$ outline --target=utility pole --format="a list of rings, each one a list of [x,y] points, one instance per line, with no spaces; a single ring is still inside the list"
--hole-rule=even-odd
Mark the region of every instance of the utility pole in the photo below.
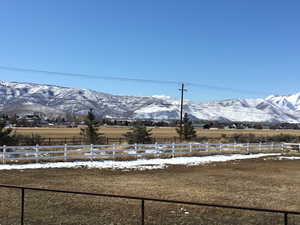
[[[181,91],[181,98],[180,113],[180,142],[182,142],[183,126],[183,104],[184,92],[188,90],[186,89],[184,89],[184,83],[182,83],[181,89],[178,90]]]

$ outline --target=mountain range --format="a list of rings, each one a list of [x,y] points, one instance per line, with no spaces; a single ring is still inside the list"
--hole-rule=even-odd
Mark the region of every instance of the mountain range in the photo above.
[[[180,112],[180,101],[166,96],[147,96],[143,97],[114,95],[86,89],[72,88],[38,84],[0,81],[0,111],[8,113],[27,114],[37,112],[49,117],[53,117],[71,115],[86,114],[91,107],[97,116],[109,118],[172,119],[178,119]],[[255,122],[275,122],[300,123],[300,93],[289,95],[273,95],[266,98],[233,99],[218,101],[204,102],[194,102],[189,100],[185,100],[184,105],[184,112],[188,113],[192,119],[209,120],[242,121]]]

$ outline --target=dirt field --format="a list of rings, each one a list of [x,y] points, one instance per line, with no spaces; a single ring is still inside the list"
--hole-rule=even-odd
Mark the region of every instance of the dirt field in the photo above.
[[[106,193],[189,201],[225,204],[255,207],[300,211],[300,160],[274,160],[270,159],[253,159],[210,164],[191,167],[173,166],[163,170],[133,171],[123,171],[88,169],[83,168],[75,169],[57,169],[13,171],[0,171],[0,183],[46,188]],[[28,191],[25,205],[26,209],[25,216],[26,224],[38,225],[43,224],[62,224],[66,225],[85,224],[94,224],[121,225],[138,224],[140,213],[140,202],[132,200],[128,201],[115,199],[84,197],[65,194],[42,193]],[[266,213],[258,213],[218,209],[211,209],[204,207],[190,207],[160,203],[146,202],[146,224],[158,224],[162,225],[177,224],[201,224],[226,225],[283,224],[283,216]],[[9,191],[5,189],[0,189],[0,225],[13,225],[19,223],[18,217],[19,213],[20,196],[18,191]],[[290,216],[290,225],[300,224],[300,216]]]
[[[207,137],[219,138],[223,134],[229,135],[238,133],[242,134],[245,133],[249,133],[254,134],[258,136],[269,136],[279,134],[285,134],[296,135],[300,136],[300,130],[215,130],[197,129],[197,135]],[[38,134],[45,137],[76,137],[80,136],[80,128],[15,128],[16,132],[21,134],[25,134],[29,135],[33,133]],[[151,128],[154,137],[167,138],[171,138],[178,135],[174,127],[157,127]],[[100,127],[100,132],[109,137],[114,137],[119,138],[124,136],[121,135],[128,131],[128,127]]]

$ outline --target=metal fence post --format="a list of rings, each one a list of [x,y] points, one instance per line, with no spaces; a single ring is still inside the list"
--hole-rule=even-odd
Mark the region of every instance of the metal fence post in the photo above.
[[[250,147],[248,142],[247,145],[247,152],[250,153]]]
[[[36,151],[35,155],[36,159],[36,163],[38,163],[39,151],[39,146],[40,145],[36,144],[35,151]]]
[[[144,225],[145,223],[145,203],[143,199],[141,202],[141,225]]]
[[[273,153],[274,149],[274,142],[272,142],[271,145],[271,150]]]
[[[288,225],[288,214],[286,213],[284,213],[284,225]]]
[[[189,149],[191,153],[192,151],[192,144],[190,142]]]
[[[285,151],[284,150],[284,143],[282,143],[281,146],[281,152]]]
[[[23,188],[21,188],[21,222],[20,220],[21,224],[22,225],[24,225],[24,207],[25,203],[24,205],[25,197],[25,189]]]
[[[236,151],[236,142],[234,142],[233,147],[234,151]]]
[[[5,164],[5,159],[6,149],[6,145],[3,145],[2,159],[2,163]]]
[[[219,149],[221,153],[222,150],[222,143],[219,143]]]
[[[210,150],[209,149],[209,143],[206,143],[206,151]]]
[[[67,159],[67,144],[65,144],[64,147],[64,161],[68,160]]]

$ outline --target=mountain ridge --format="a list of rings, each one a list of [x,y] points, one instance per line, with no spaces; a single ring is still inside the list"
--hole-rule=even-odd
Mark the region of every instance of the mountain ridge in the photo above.
[[[165,119],[178,119],[180,111],[180,101],[166,96],[130,96],[114,95],[87,89],[63,87],[55,85],[15,82],[0,81],[0,110],[3,112],[15,112],[18,114],[23,114],[37,112],[41,113],[48,117],[72,115],[86,114],[89,109],[93,108],[96,115],[101,117],[116,118]],[[189,100],[185,100],[184,109],[193,119],[208,120],[222,120],[237,121],[260,122],[275,122],[300,123],[300,93],[289,95],[272,95],[265,98],[249,98],[229,99],[218,101],[204,102],[196,102]]]

